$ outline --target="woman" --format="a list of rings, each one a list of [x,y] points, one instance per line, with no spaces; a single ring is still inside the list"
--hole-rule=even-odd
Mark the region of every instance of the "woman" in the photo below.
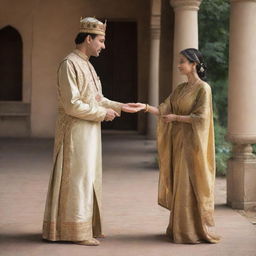
[[[201,53],[193,47],[180,52],[180,59],[178,68],[182,75],[186,75],[188,82],[179,84],[173,92],[158,108],[140,103],[129,105],[132,107],[137,107],[138,111],[144,109],[145,111],[159,116],[157,135],[159,159],[160,171],[158,203],[171,211],[169,224],[166,234],[176,243],[198,243],[202,242],[217,243],[219,238],[209,232],[208,227],[214,225],[213,215],[214,211],[214,196],[215,162],[214,133],[213,120],[211,87],[205,82],[206,74],[206,67]]]

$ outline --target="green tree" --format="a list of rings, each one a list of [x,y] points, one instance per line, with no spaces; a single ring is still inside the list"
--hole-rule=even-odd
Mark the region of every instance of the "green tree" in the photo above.
[[[199,12],[199,48],[205,58],[208,68],[208,81],[212,88],[213,96],[214,115],[215,127],[216,158],[217,170],[218,175],[224,175],[226,170],[226,163],[229,156],[230,146],[225,140],[227,121],[227,97],[228,75],[228,62],[229,40],[229,12],[230,6],[228,0],[203,0]]]

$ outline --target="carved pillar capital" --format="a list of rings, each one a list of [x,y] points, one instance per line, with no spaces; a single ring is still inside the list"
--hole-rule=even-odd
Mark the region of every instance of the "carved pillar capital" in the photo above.
[[[188,10],[193,10],[198,11],[202,0],[170,0],[170,3],[172,7],[173,7],[175,11],[187,9]]]
[[[152,15],[151,18],[151,23],[150,27],[151,31],[151,38],[154,39],[160,39],[160,17],[161,19],[160,15]]]
[[[198,12],[201,0],[171,0],[170,3],[174,9],[175,13],[174,32],[174,38],[173,49],[174,53],[173,64],[173,81],[172,83],[174,88],[179,84],[186,81],[186,78],[180,74],[177,67],[179,58],[179,52],[184,49],[189,48],[198,48]]]
[[[256,4],[256,0],[230,0],[231,5],[232,3],[241,2],[255,2]]]

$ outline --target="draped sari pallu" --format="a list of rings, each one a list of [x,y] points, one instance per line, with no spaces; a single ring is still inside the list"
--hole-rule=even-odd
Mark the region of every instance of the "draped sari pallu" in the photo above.
[[[159,106],[160,116],[158,123],[157,134],[157,139],[160,171],[158,201],[159,205],[170,210],[170,222],[166,233],[177,243],[198,243],[203,241],[213,243],[219,242],[219,237],[209,232],[208,227],[214,226],[214,218],[213,220],[214,207],[215,157],[214,133],[211,88],[207,83],[202,82],[189,89],[187,83],[180,84],[168,98]],[[178,115],[188,115],[192,118],[192,123],[172,122],[167,124],[162,121],[161,115],[170,114],[171,113]]]

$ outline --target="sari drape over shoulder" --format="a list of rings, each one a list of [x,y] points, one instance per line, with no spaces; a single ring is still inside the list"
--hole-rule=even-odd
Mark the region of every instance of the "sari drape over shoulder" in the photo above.
[[[208,226],[214,226],[214,218],[213,220],[214,207],[215,157],[214,134],[211,87],[205,82],[201,81],[191,88],[185,83],[180,84],[168,98],[159,106],[160,116],[165,114],[190,115],[192,122],[190,123],[178,122],[164,123],[160,117],[158,122],[157,137],[160,171],[159,184],[158,203],[171,211],[170,218],[170,223],[167,232],[176,243],[198,243],[202,241],[216,243],[220,239],[208,231]]]

